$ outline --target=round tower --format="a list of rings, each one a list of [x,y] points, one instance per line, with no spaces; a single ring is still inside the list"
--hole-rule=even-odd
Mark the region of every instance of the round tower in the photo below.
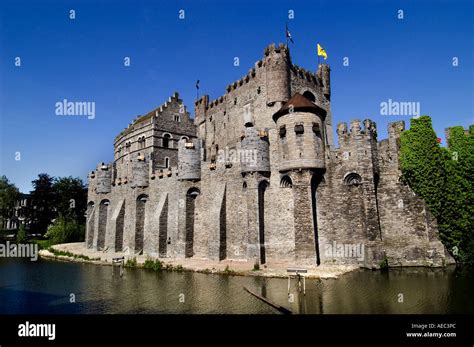
[[[257,172],[270,172],[270,167],[268,134],[267,130],[257,130],[253,125],[245,128],[241,141],[241,149],[240,153],[241,171],[242,173]]]
[[[131,165],[132,172],[131,188],[138,187],[147,187],[149,184],[148,177],[149,179],[149,171],[148,164],[143,153],[139,153],[132,161],[132,167]]]
[[[201,180],[201,148],[199,139],[194,139],[188,140],[184,139],[179,142],[178,149],[178,180]]]
[[[324,120],[327,112],[313,103],[297,92],[282,108],[272,116],[277,125],[279,153],[279,171],[286,171],[300,169],[312,169],[325,168],[325,147],[323,139],[324,137]]]
[[[98,165],[96,172],[96,193],[110,193],[111,191],[111,186],[112,174],[111,165],[107,165],[103,163],[102,163]]]
[[[263,60],[263,64],[265,69],[266,83],[266,98],[267,105],[273,105],[278,102],[282,103],[287,101],[290,97],[290,70],[291,62],[288,49],[282,43],[277,47],[273,44],[265,48],[265,56]]]

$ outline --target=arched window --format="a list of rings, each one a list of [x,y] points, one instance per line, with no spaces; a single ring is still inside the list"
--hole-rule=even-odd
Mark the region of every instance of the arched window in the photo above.
[[[344,180],[344,184],[348,186],[358,186],[362,184],[362,179],[360,175],[356,173],[352,172],[345,175]]]
[[[280,183],[280,187],[285,188],[291,188],[292,186],[292,181],[290,177],[286,175],[282,177]]]
[[[148,201],[148,195],[144,194],[142,194],[137,197],[137,201],[145,202]]]
[[[165,168],[169,168],[170,166],[169,162],[169,158],[167,157],[165,157],[165,165],[164,163]]]
[[[162,144],[162,146],[166,148],[170,148],[170,143],[171,135],[166,133],[166,134],[163,135]]]
[[[129,141],[127,141],[125,147],[125,153],[129,153],[130,152],[131,142]]]
[[[186,206],[185,229],[185,257],[188,258],[194,256],[194,232],[195,210],[195,202],[196,198],[200,195],[200,191],[197,187],[192,187],[187,191],[186,198]]]
[[[141,137],[139,137],[138,142],[138,147],[139,149],[143,149],[145,146],[145,137],[143,136]]]
[[[305,91],[303,94],[304,97],[309,100],[313,102],[315,102],[315,97],[313,93],[309,91]]]

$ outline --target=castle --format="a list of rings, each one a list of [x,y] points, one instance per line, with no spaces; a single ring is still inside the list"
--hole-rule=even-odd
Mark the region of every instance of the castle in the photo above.
[[[281,44],[267,46],[261,60],[242,78],[227,86],[225,94],[210,102],[207,94],[195,101],[195,116],[193,121],[178,94],[174,93],[163,105],[136,119],[114,139],[114,162],[107,164],[101,163],[89,176],[86,247],[106,251],[124,252],[128,256],[142,254],[162,258],[194,258],[220,261],[226,259],[247,261],[262,264],[273,261],[305,266],[324,264],[356,264],[366,267],[377,267],[384,261],[393,266],[420,265],[439,266],[444,264],[448,256],[439,240],[436,221],[427,209],[425,203],[400,181],[399,157],[400,135],[404,128],[404,122],[395,122],[388,125],[388,139],[377,142],[376,124],[370,120],[353,120],[349,126],[343,122],[337,126],[338,148],[334,144],[331,106],[330,67],[325,64],[319,65],[316,74],[292,64],[288,48]]]

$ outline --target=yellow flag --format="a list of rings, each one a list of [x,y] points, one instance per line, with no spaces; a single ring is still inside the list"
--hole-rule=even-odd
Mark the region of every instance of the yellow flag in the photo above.
[[[317,43],[317,55],[320,56],[324,57],[324,60],[328,59],[327,58],[327,54],[325,50],[321,47],[319,43]]]

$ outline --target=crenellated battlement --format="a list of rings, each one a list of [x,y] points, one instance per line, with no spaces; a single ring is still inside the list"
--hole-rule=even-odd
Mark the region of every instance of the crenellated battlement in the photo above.
[[[267,57],[273,53],[281,54],[281,53],[285,54],[289,54],[289,50],[287,46],[285,44],[281,43],[280,42],[277,46],[275,43],[270,43],[264,50],[264,56]]]
[[[200,114],[204,104],[204,111],[214,108],[228,100],[228,96],[239,89],[242,86],[247,84],[257,77],[259,71],[266,68],[268,63],[267,61],[269,56],[273,54],[280,54],[289,59],[289,49],[283,44],[275,45],[274,43],[267,46],[264,50],[264,59],[256,61],[253,68],[249,69],[248,73],[244,76],[230,84],[226,88],[226,93],[209,102],[209,96],[205,95],[195,101],[195,109],[200,108]],[[303,71],[303,69],[299,68],[294,71],[300,71],[305,76],[316,83],[316,76],[307,71]]]
[[[117,142],[125,136],[134,131],[146,125],[146,122],[149,121],[148,125],[149,124],[153,124],[154,120],[158,118],[168,108],[171,103],[175,102],[179,104],[182,103],[182,99],[179,98],[179,92],[174,92],[165,102],[151,111],[144,115],[135,117],[129,125],[120,134],[115,137],[115,143]],[[187,106],[183,105],[184,109],[184,113],[187,113],[186,107]]]
[[[301,67],[297,65],[293,64],[292,64],[290,68],[292,72],[293,72],[295,77],[309,81],[316,84],[320,86],[321,85],[321,81],[316,74]]]
[[[359,119],[355,119],[350,122],[350,128],[346,122],[342,122],[338,123],[337,128],[337,132],[339,143],[344,142],[349,137],[355,137],[359,135],[369,135],[373,138],[376,137],[377,132],[376,131],[376,123],[369,119],[365,119],[362,123]]]
[[[392,122],[388,124],[388,128],[387,128],[389,136],[389,138],[399,138],[401,134],[405,129],[405,122],[403,121],[395,121],[397,122]]]

